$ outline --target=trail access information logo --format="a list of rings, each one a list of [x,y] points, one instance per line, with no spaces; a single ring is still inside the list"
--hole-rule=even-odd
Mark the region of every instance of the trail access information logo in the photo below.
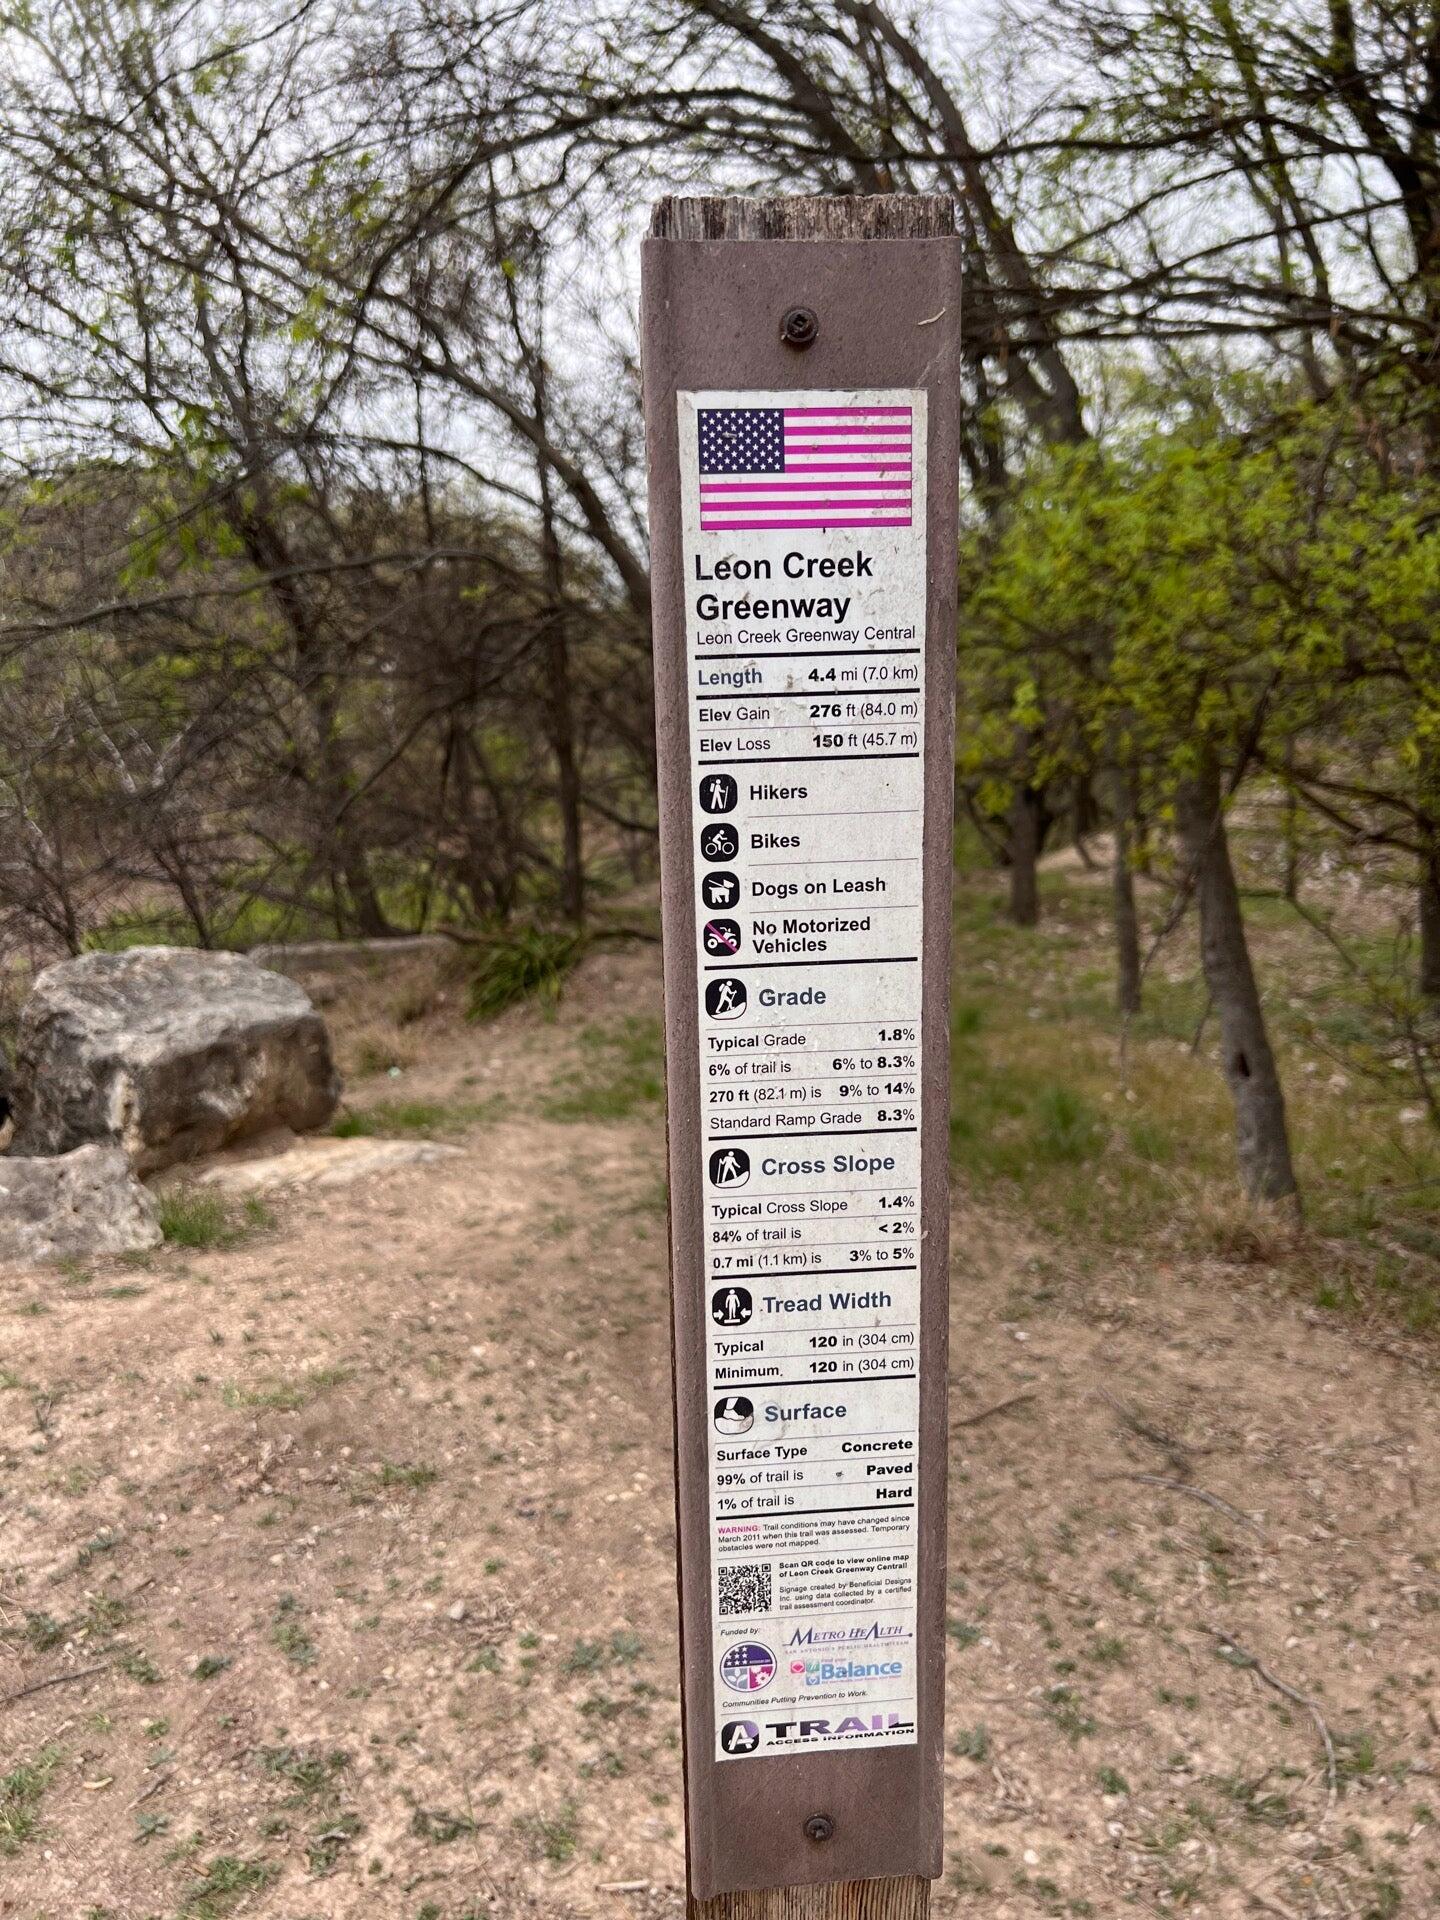
[[[761,1643],[741,1642],[727,1649],[720,1662],[720,1675],[725,1686],[734,1692],[757,1693],[771,1682],[777,1670],[777,1660],[773,1652]]]
[[[760,1729],[756,1722],[746,1720],[725,1723],[721,1731],[721,1747],[726,1754],[747,1754],[756,1750],[760,1743]]]

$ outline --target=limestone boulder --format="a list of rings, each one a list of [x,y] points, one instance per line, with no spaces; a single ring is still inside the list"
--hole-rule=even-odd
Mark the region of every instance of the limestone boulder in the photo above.
[[[146,1174],[282,1125],[300,1133],[322,1127],[335,1112],[341,1089],[324,1023],[302,986],[239,955],[174,948],[149,947],[83,955],[44,970],[21,1011],[15,1063],[13,1156],[61,1155],[87,1143],[119,1147],[137,1173]]]
[[[0,1157],[0,1260],[27,1264],[145,1250],[160,1244],[162,1234],[154,1198],[133,1174],[127,1155],[119,1148],[88,1145],[57,1157],[37,1158]]]

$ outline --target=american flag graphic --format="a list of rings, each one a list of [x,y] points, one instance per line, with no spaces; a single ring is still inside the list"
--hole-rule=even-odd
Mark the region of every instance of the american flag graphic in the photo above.
[[[699,408],[700,529],[706,532],[860,526],[910,526],[912,501],[912,409],[909,405]]]

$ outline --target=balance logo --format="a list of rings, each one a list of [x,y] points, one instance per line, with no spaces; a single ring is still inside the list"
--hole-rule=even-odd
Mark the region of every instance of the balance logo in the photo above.
[[[772,1651],[761,1643],[741,1642],[726,1650],[720,1663],[720,1676],[725,1686],[734,1692],[757,1693],[772,1681],[777,1670],[777,1660]]]
[[[903,1662],[898,1660],[866,1662],[839,1660],[807,1660],[791,1659],[789,1670],[793,1676],[803,1676],[804,1685],[808,1687],[837,1683],[899,1676],[903,1671]]]

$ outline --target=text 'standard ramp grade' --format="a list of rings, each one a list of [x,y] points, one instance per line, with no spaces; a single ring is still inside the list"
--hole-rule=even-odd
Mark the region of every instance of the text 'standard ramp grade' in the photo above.
[[[926,393],[920,390],[677,395],[693,829],[709,1435],[709,1485],[716,1760],[916,1742],[920,1315],[920,1038],[923,918]]]

